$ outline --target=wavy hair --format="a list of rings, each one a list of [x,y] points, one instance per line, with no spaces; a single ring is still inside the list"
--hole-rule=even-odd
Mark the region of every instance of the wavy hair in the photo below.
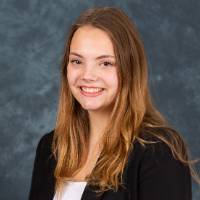
[[[143,44],[134,24],[123,11],[115,7],[91,8],[82,13],[71,27],[67,39],[61,67],[61,81],[59,102],[53,141],[52,145],[52,149],[57,162],[54,174],[56,181],[56,191],[61,187],[64,181],[68,180],[72,177],[84,166],[88,153],[90,130],[88,111],[83,109],[76,99],[73,96],[70,90],[67,79],[67,67],[69,59],[70,45],[73,35],[78,28],[88,25],[100,29],[106,32],[110,38],[113,44],[116,61],[117,71],[119,82],[118,94],[112,111],[110,114],[110,119],[103,135],[102,144],[102,150],[96,164],[91,173],[86,179],[91,185],[100,186],[98,192],[102,193],[104,191],[111,189],[117,190],[122,183],[122,177],[129,153],[134,148],[134,141],[138,141],[144,146],[152,141],[145,140],[142,136],[142,133],[152,135],[159,139],[169,146],[175,158],[179,160],[184,164],[189,166],[191,174],[198,183],[200,183],[198,176],[193,165],[197,161],[188,159],[189,153],[185,142],[181,136],[176,130],[172,128],[160,112],[155,107],[149,91],[147,61]]]

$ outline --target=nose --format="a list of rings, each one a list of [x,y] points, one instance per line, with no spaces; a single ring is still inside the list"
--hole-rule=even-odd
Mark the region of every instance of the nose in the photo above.
[[[88,80],[90,81],[91,80],[96,80],[97,78],[97,72],[94,65],[90,64],[87,65],[86,64],[83,70],[82,77],[82,79],[89,81]]]

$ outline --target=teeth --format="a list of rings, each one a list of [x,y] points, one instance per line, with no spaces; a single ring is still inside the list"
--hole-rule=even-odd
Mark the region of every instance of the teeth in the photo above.
[[[81,87],[81,88],[83,91],[93,93],[98,92],[103,90],[103,88],[93,88]]]

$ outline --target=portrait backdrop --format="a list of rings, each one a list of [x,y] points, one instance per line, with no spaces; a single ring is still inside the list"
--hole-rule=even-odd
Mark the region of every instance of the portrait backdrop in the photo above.
[[[53,129],[55,124],[59,90],[60,72],[60,65],[67,33],[70,25],[79,15],[83,11],[91,7],[114,6],[122,9],[136,24],[143,40],[148,59],[150,88],[155,104],[172,125],[176,129],[182,134],[194,158],[200,158],[200,38],[200,0],[169,0],[165,1],[157,0],[127,0],[109,1],[103,0],[99,1],[63,0],[1,0],[0,5],[0,126],[1,130],[0,139],[0,200],[26,200],[29,192],[31,178],[36,147],[41,136]],[[200,189],[193,181],[193,200],[200,200]],[[196,164],[198,172],[200,168],[200,164]]]

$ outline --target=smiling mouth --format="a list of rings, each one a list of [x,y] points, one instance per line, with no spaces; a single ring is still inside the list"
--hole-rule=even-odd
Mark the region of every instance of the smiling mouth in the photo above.
[[[93,94],[94,93],[98,93],[104,90],[104,88],[98,88],[90,87],[92,88],[86,87],[80,87],[81,91],[88,93],[92,93]]]
[[[103,91],[104,93],[104,88],[90,88],[88,89],[87,87],[87,89],[83,87],[79,87],[81,94],[87,97],[95,97],[101,95],[102,95]]]

